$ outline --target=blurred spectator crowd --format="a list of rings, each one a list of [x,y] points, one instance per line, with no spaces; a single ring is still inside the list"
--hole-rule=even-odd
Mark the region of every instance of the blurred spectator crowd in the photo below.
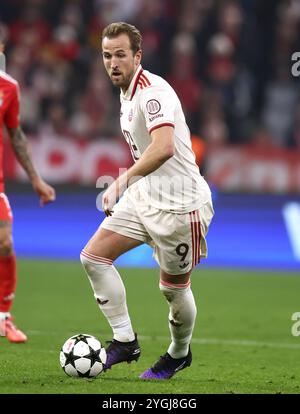
[[[143,36],[143,67],[165,77],[175,89],[181,99],[188,123],[193,135],[200,137],[209,145],[251,144],[266,147],[288,147],[300,149],[300,79],[291,75],[291,56],[296,51],[300,51],[300,0],[292,0],[84,0],[0,0],[0,29],[6,40],[7,72],[20,82],[22,101],[21,107],[22,125],[27,133],[65,135],[82,139],[106,138],[120,135],[119,122],[119,91],[112,87],[103,69],[100,44],[101,31],[109,22],[122,20],[137,25]]]

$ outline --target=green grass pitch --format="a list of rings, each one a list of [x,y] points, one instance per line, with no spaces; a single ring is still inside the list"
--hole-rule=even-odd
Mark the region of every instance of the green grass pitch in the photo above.
[[[197,270],[193,273],[192,286],[198,309],[198,313],[192,345],[193,362],[191,367],[179,373],[168,382],[146,382],[139,379],[139,374],[154,363],[166,350],[169,343],[169,333],[167,323],[168,307],[158,288],[158,271],[154,269],[120,269],[127,291],[128,305],[134,328],[138,333],[142,352],[139,362],[130,364],[123,363],[93,380],[68,378],[59,366],[59,349],[68,337],[79,332],[93,334],[103,341],[111,339],[111,331],[93,298],[92,290],[79,262],[29,261],[18,260],[19,280],[16,299],[13,310],[16,322],[29,336],[27,344],[11,344],[4,338],[0,338],[0,394],[143,394],[264,393],[300,393],[299,355],[300,349],[300,336],[291,336],[292,314],[300,311],[299,293],[300,289],[300,274],[291,273],[217,270]]]

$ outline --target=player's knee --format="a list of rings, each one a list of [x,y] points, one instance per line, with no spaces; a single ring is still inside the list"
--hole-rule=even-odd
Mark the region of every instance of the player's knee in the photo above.
[[[13,252],[13,243],[11,237],[5,237],[0,239],[0,256],[8,256],[12,254]]]
[[[88,274],[89,270],[89,269],[93,264],[93,263],[89,257],[88,259],[87,252],[86,254],[83,250],[80,254],[80,260],[82,265]]]
[[[183,293],[185,290],[190,288],[190,280],[183,284],[174,283],[170,282],[165,282],[164,280],[160,280],[159,287],[159,288],[161,292],[165,297],[168,302],[172,302],[178,295],[179,293]]]
[[[169,303],[173,301],[174,299],[175,294],[174,290],[171,289],[160,282],[159,284],[159,288],[161,292]]]
[[[97,266],[99,272],[99,268],[101,267],[104,269],[113,264],[113,261],[109,259],[101,257],[96,256],[90,253],[85,250],[82,250],[80,254],[80,261],[87,272],[88,274],[90,270],[96,266]]]

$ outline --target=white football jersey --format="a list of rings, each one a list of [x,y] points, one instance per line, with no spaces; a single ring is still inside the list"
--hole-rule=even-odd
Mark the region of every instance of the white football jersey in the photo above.
[[[190,132],[187,126],[180,102],[174,90],[164,79],[145,70],[139,66],[125,94],[121,91],[121,106],[120,119],[122,132],[130,148],[135,163],[151,143],[151,132],[157,128],[164,126],[170,126],[174,128],[175,146],[175,154],[156,170],[131,186],[130,193],[134,192],[134,187],[137,185],[142,196],[153,206],[159,209],[180,213],[185,213],[195,210],[210,200],[211,196],[210,190],[206,182],[199,172],[191,146]]]

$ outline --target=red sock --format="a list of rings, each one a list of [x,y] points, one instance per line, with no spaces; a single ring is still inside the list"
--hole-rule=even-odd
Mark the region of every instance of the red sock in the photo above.
[[[13,302],[16,285],[16,258],[15,254],[8,256],[0,256],[0,312],[9,312],[11,308]]]

